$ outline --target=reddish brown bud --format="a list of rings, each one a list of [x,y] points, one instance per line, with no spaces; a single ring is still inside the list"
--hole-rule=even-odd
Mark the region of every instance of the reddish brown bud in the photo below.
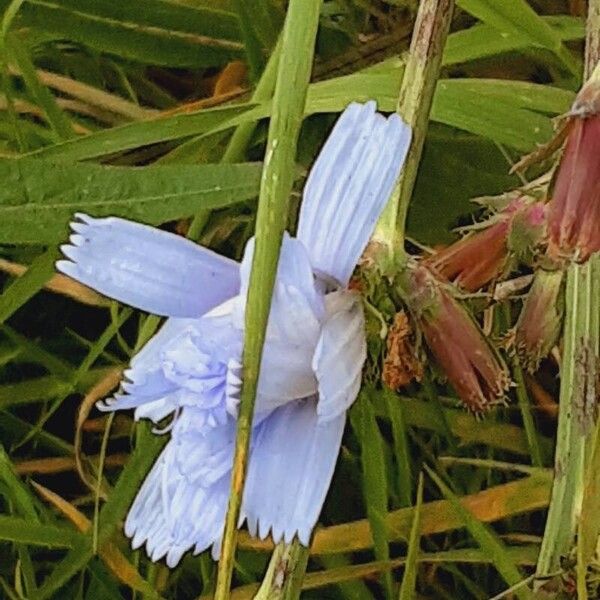
[[[550,252],[556,257],[561,258],[567,257],[579,262],[584,262],[594,253],[600,250],[600,88],[597,82],[591,82],[582,89],[573,105],[570,128],[565,149],[557,173],[549,211]]]
[[[522,197],[513,201],[501,212],[488,221],[488,226],[484,223],[475,231],[433,256],[428,263],[436,273],[455,283],[467,291],[477,291],[502,274],[508,258],[509,249],[521,259],[528,258],[544,236],[545,228],[545,218],[544,205],[540,203],[531,204]]]
[[[437,280],[427,268],[422,266],[408,267],[401,281],[402,294],[416,320],[433,355],[461,399],[471,411],[478,413],[497,403],[501,402],[509,386],[510,380],[507,369],[497,353],[488,342],[479,327],[466,310],[451,294],[447,288]]]
[[[518,354],[527,370],[532,373],[537,369],[542,358],[548,355],[559,338],[564,310],[563,283],[563,272],[538,269],[535,274],[533,282],[525,301],[516,325],[515,336],[516,349]]]

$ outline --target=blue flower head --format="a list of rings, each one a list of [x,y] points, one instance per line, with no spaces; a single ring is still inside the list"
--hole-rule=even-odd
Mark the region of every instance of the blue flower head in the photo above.
[[[241,525],[245,520],[251,534],[290,542],[295,535],[307,546],[322,507],[338,457],[347,411],[358,394],[366,349],[363,311],[359,296],[348,289],[349,279],[396,181],[410,142],[410,129],[396,114],[387,118],[376,112],[374,102],[350,105],[342,114],[317,159],[306,184],[296,238],[285,235],[281,249],[259,381],[247,480],[242,506]],[[229,488],[241,378],[241,358],[244,335],[244,314],[254,243],[249,241],[241,265],[173,234],[117,218],[98,219],[79,214],[68,244],[61,248],[66,259],[57,263],[58,270],[106,295],[146,311],[169,317],[159,332],[133,359],[118,394],[98,405],[99,410],[135,409],[135,419],[146,418],[158,424],[171,414],[170,439],[138,493],[126,519],[125,530],[135,548],[144,545],[151,560],[165,558],[172,568],[190,548],[197,554],[212,546],[213,557],[219,555]]]

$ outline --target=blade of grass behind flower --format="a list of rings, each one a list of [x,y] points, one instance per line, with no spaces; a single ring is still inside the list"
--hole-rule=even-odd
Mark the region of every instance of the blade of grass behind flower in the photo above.
[[[400,505],[404,507],[412,505],[412,491],[413,487],[410,463],[410,457],[407,438],[407,425],[404,412],[404,406],[398,400],[397,395],[390,390],[385,389],[381,394],[384,400],[386,411],[392,427],[393,444],[395,457],[396,466],[398,473],[398,492],[400,500]]]
[[[111,321],[107,327],[97,340],[90,347],[87,354],[78,368],[69,379],[69,386],[54,401],[47,409],[39,419],[36,425],[26,437],[21,441],[17,447],[24,444],[35,436],[52,416],[60,407],[69,394],[75,391],[82,380],[89,372],[91,368],[96,361],[110,342],[117,334],[122,325],[126,322],[133,312],[130,308],[126,307],[121,311],[116,319]],[[120,374],[120,369],[117,366],[109,371],[106,377],[112,382],[117,382]],[[76,434],[76,452],[78,451],[77,436]],[[117,374],[115,378],[115,371]]]
[[[5,44],[10,56],[17,66],[25,84],[34,99],[44,112],[47,122],[59,137],[64,140],[72,138],[76,135],[68,118],[58,105],[53,95],[41,82],[38,77],[36,69],[27,51],[18,36],[10,34],[5,41]]]
[[[514,32],[510,33],[503,32],[490,25],[480,24],[452,33],[448,38],[443,60],[444,66],[463,63],[474,60],[521,50],[534,47],[531,39]],[[557,15],[539,17],[553,29],[563,42],[580,40],[585,37],[585,26],[583,20],[577,16]]]
[[[336,585],[340,586],[362,579],[369,579],[383,572],[403,567],[406,563],[407,558],[403,557],[385,562],[373,562],[358,564],[350,564],[321,571],[307,573],[302,586],[302,590],[312,590],[327,586]],[[420,564],[432,565],[449,570],[455,565],[462,564],[467,565],[490,564],[491,560],[489,556],[480,549],[468,548],[428,553],[421,552],[416,560]],[[534,545],[507,547],[507,552],[515,564],[531,567],[535,564],[538,547]],[[258,584],[249,584],[232,589],[231,600],[249,600],[254,598],[258,588]],[[372,599],[372,593],[367,591],[365,595],[356,597],[348,595],[342,596],[352,600],[365,598]],[[210,600],[212,595],[202,595],[196,600]]]
[[[0,410],[5,409],[9,407],[44,401],[57,397],[68,392],[72,387],[69,381],[55,376],[43,376],[15,383],[0,385]],[[85,374],[75,387],[76,391],[85,393],[87,389],[101,378],[105,376],[107,372],[112,367],[99,367],[101,368],[92,369]]]
[[[58,256],[58,250],[53,247],[35,259],[25,274],[18,279],[13,281],[5,290],[0,297],[0,324],[3,323],[19,309],[24,304],[40,291],[47,282],[53,276],[55,269],[54,264]]]
[[[538,472],[534,475],[504,484],[498,485],[460,498],[462,505],[479,520],[483,522],[492,522],[547,507],[552,479],[552,472],[546,470]],[[371,548],[373,544],[372,535],[368,520],[364,519],[320,529],[316,532],[310,553],[321,554],[356,551]],[[421,509],[421,535],[427,535],[449,531],[465,525],[448,499],[424,503]],[[408,507],[389,512],[386,519],[390,541],[407,540],[414,515],[414,507]],[[270,547],[265,543],[244,538],[244,547]]]
[[[39,344],[32,341],[7,325],[0,325],[0,332],[21,350],[26,360],[42,366],[50,373],[62,379],[70,379],[76,370],[67,362],[53,353],[48,351]]]
[[[564,45],[558,32],[536,13],[526,0],[503,0],[499,3],[495,0],[457,0],[457,4],[462,8],[485,23],[489,24],[503,33],[515,33],[524,37],[534,46],[541,46],[551,51],[562,61],[565,66],[575,77],[579,78],[581,64],[571,52]]]
[[[137,441],[135,449],[125,467],[122,471],[107,501],[100,510],[99,521],[98,542],[101,546],[108,541],[123,518],[150,467],[167,441],[164,437],[153,435],[150,431],[150,426],[146,423],[142,423],[137,428]],[[44,600],[51,596],[80,571],[81,571],[93,556],[91,539],[87,536],[82,543],[68,553],[66,557],[61,560],[40,587],[35,600]]]
[[[82,544],[86,543],[86,539],[80,534],[68,528],[41,524],[32,523],[29,519],[0,515],[0,540],[15,542],[50,548],[79,548]]]
[[[17,510],[17,512],[29,521],[35,523],[40,523],[40,519],[36,508],[37,504],[29,490],[23,483],[16,473],[13,465],[1,444],[0,447],[0,478],[8,489],[8,493]]]
[[[417,567],[417,563],[420,552],[420,518],[423,499],[423,491],[424,479],[421,472],[419,478],[413,523],[411,529],[409,541],[408,552],[406,559],[406,564],[399,594],[399,600],[412,600],[416,597]]]
[[[104,543],[101,548],[94,548],[92,543],[92,554],[99,554],[106,566],[115,576],[119,581],[134,590],[150,594],[151,598],[156,598],[157,594],[142,577],[137,570],[127,559],[117,546],[110,541]],[[92,525],[88,518],[74,506],[52,491],[38,484],[33,483],[38,493],[63,514],[83,533],[88,533]]]
[[[242,37],[244,42],[245,50],[251,78],[255,82],[264,68],[264,59],[262,47],[256,31],[256,25],[254,17],[255,10],[249,4],[243,0],[232,0],[232,4],[235,8],[239,20]]]
[[[362,484],[368,518],[373,536],[373,543],[376,558],[381,561],[389,561],[389,550],[386,517],[388,510],[388,490],[384,448],[381,433],[378,427],[370,397],[366,392],[362,392],[350,412],[350,420],[355,433],[360,442],[360,454],[363,478]],[[391,575],[388,571],[382,580],[386,590],[387,599],[392,597],[392,582]]]
[[[490,556],[495,567],[510,587],[519,583],[525,578],[507,552],[506,548],[500,539],[492,529],[474,516],[472,512],[462,504],[460,500],[433,470],[425,465],[426,471],[436,484],[478,544],[483,551]],[[515,592],[519,600],[528,600],[532,597],[528,590],[520,589]]]
[[[534,145],[545,141],[553,134],[552,122],[546,115],[566,112],[573,98],[573,93],[556,87],[496,79],[442,79],[437,87],[431,113],[432,120],[462,129],[524,151],[530,151]],[[74,161],[100,157],[154,143],[179,139],[197,135],[208,136],[249,122],[254,123],[269,116],[273,106],[265,101],[257,105],[253,102],[201,110],[193,113],[162,116],[101,131],[76,139],[43,148],[30,154],[39,158],[56,158],[62,161]],[[402,62],[384,61],[375,72],[368,70],[311,84],[308,91],[305,114],[341,111],[351,101],[376,100],[381,111],[394,110],[404,67]]]
[[[9,412],[4,410],[0,410],[0,430],[2,433],[5,441],[16,441],[19,437],[27,434],[32,428],[31,424],[13,415]],[[74,451],[73,446],[62,439],[48,432],[42,430],[36,437],[36,442],[38,449],[42,448],[53,453],[57,452],[62,455],[73,455]]]
[[[475,423],[471,415],[467,414],[463,409],[442,408],[446,423],[457,440],[462,446],[473,445],[484,445],[523,456],[529,456],[529,448],[524,430],[516,425],[488,420],[483,420]],[[399,396],[396,400],[404,406],[404,415],[409,426],[430,431],[444,435],[446,430],[444,423],[441,419],[438,409],[430,403],[419,399]],[[540,435],[538,440],[543,452],[549,454],[552,450],[552,443],[550,439]],[[378,417],[386,417],[386,409],[379,395],[375,399],[374,405]],[[457,403],[453,398],[452,402]]]
[[[359,579],[351,579],[349,580],[335,581],[335,584],[339,591],[341,597],[347,600],[372,600],[373,596],[372,593],[364,582]],[[353,567],[353,561],[351,556],[343,554],[332,554],[322,556],[318,558],[319,562],[325,569],[322,573],[333,573],[346,570]],[[315,575],[315,573],[307,573],[303,586],[307,586],[307,579]]]

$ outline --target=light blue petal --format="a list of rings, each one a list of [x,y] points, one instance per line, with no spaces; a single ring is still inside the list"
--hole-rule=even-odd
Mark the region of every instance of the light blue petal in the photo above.
[[[271,410],[291,400],[312,395],[316,392],[317,384],[311,364],[314,349],[319,337],[322,320],[325,314],[323,293],[317,288],[306,248],[299,240],[292,238],[286,233],[283,240],[273,294],[259,381],[257,411]],[[244,321],[245,300],[254,248],[254,239],[247,246],[241,266],[241,294],[235,310],[234,319],[238,328],[243,329]]]
[[[276,543],[283,539],[289,543],[296,534],[304,545],[308,545],[312,531],[319,517],[332,477],[340,447],[345,423],[345,413],[326,423],[319,423],[316,412],[316,403],[313,398],[290,403],[274,411],[258,428],[254,448],[251,454],[248,474],[242,508],[242,517],[247,519],[250,534],[264,538],[271,532]]]
[[[299,221],[298,236],[309,251],[312,265],[315,270],[338,281],[342,286],[346,285],[374,229],[376,223],[390,195],[405,159],[411,141],[411,129],[396,114],[387,118],[375,112],[375,102],[370,102],[363,105],[352,103],[339,118],[311,171],[305,187]]]
[[[198,319],[168,319],[161,329],[132,360],[130,368],[125,372],[125,378],[120,391],[112,398],[98,404],[98,409],[111,411],[135,408],[135,419],[148,418],[157,423],[173,412],[183,407],[192,407],[202,414],[207,428],[214,427],[224,422],[229,414],[235,413],[237,399],[231,404],[227,394],[231,357],[241,354],[242,334],[232,326],[230,316],[206,316]]]
[[[347,291],[339,291],[326,295],[326,305],[328,317],[323,326],[322,332],[315,351],[313,365],[318,381],[319,400],[317,410],[320,423],[336,419],[348,409],[357,397],[360,388],[362,368],[366,358],[366,345],[364,316],[361,301],[357,294]]]
[[[210,430],[207,436],[195,430],[191,411],[184,409],[173,431],[173,438],[160,455],[133,502],[125,523],[125,534],[132,539],[133,549],[145,545],[148,556],[154,561],[165,557],[169,567],[175,567],[185,552],[192,549],[198,553],[216,544],[216,553],[220,547],[230,483],[230,473],[235,424],[232,418],[224,426]]]
[[[151,338],[133,358],[129,367],[124,373],[124,380],[121,391],[112,398],[97,403],[97,409],[104,411],[123,410],[140,407],[145,404],[160,400],[170,393],[176,390],[176,386],[165,378],[162,369],[161,354],[168,343],[193,323],[193,320],[172,318],[166,320],[156,335]],[[153,418],[149,415],[136,413],[136,418]],[[175,410],[176,406],[171,403],[171,408],[167,414]],[[162,402],[163,407],[170,402]],[[157,418],[156,422],[161,418]]]
[[[278,262],[276,280],[278,285],[273,292],[290,288],[297,290],[297,294],[318,319],[323,316],[323,305],[322,294],[316,285],[309,253],[306,247],[300,240],[293,238],[285,231],[283,238]],[[240,298],[245,299],[247,295],[255,245],[255,237],[248,241],[240,267]],[[288,328],[285,313],[286,297],[279,301],[274,297],[272,303],[269,325],[275,335],[283,335]],[[245,301],[240,307],[245,309]]]
[[[154,314],[176,317],[198,317],[239,292],[239,264],[179,236],[148,226],[114,217],[99,219],[80,214],[77,221],[71,224],[74,233],[70,239],[70,244],[62,246],[63,254],[69,259],[56,262],[58,270],[107,296]]]

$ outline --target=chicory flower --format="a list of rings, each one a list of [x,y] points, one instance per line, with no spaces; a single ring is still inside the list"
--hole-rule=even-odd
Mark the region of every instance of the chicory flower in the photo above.
[[[290,542],[296,535],[306,546],[322,508],[340,448],[347,410],[358,394],[366,351],[363,310],[359,295],[348,289],[349,279],[399,175],[410,141],[410,129],[396,114],[384,119],[372,103],[350,105],[340,117],[314,166],[306,183],[296,239],[285,234],[281,250],[261,368],[241,523],[246,520],[251,534]],[[118,394],[98,406],[102,410],[135,409],[135,419],[147,418],[158,424],[170,415],[170,439],[138,493],[126,519],[125,530],[135,549],[143,545],[152,561],[164,557],[172,568],[190,548],[197,554],[212,546],[213,557],[219,555],[230,481],[240,387],[245,305],[254,243],[249,241],[241,265],[180,237],[147,226],[112,217],[100,219],[78,214],[69,243],[61,248],[67,259],[57,262],[58,270],[110,297],[152,313],[170,317],[158,333],[133,359]]]

